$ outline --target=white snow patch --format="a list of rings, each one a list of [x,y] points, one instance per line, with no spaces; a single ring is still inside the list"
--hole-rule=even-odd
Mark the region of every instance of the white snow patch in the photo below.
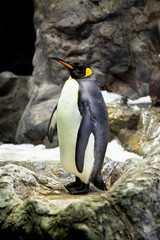
[[[117,140],[112,140],[108,145],[107,150],[105,156],[110,158],[114,161],[119,161],[123,162],[127,160],[128,159],[133,158],[137,158],[142,159],[142,156],[136,154],[131,152],[126,151],[118,142]]]
[[[46,149],[44,145],[37,145],[35,146],[31,144],[22,144],[18,145],[12,144],[4,144],[0,145],[0,161],[4,160],[13,161],[60,161],[60,154],[59,147],[58,147],[51,149]],[[106,153],[106,156],[110,158],[115,161],[125,161],[126,159],[133,158],[142,158],[142,157],[136,154],[127,151],[119,144],[117,140],[112,140],[108,145]]]
[[[118,94],[110,92],[103,90],[105,91],[101,91],[102,94],[104,99],[105,103],[110,103],[115,101],[123,99],[122,98],[122,96]]]
[[[151,100],[150,96],[144,96],[146,97],[142,97],[138,99],[134,100],[128,99],[128,102],[126,103],[131,104],[139,104],[148,103],[152,103]]]
[[[102,93],[105,103],[112,103],[116,101],[117,102],[121,102],[121,101],[123,98],[124,97],[120,95],[115,93],[109,92],[105,90],[100,92]],[[130,104],[139,104],[148,103],[152,103],[150,96],[145,96],[138,99],[134,100],[131,99],[128,99],[127,103]]]
[[[18,145],[12,144],[3,144],[1,145],[0,146],[0,160],[4,160],[23,161],[39,161],[47,160],[51,161],[54,160],[59,161],[60,157],[59,148],[47,149],[46,149],[44,145],[37,145],[35,146],[31,144],[22,144]]]

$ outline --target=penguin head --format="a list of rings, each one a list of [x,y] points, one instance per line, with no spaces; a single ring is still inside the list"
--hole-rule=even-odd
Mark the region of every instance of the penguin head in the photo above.
[[[75,79],[81,79],[87,77],[88,77],[93,74],[92,70],[89,66],[84,63],[80,62],[70,63],[55,57],[51,58],[59,62],[69,69],[71,77]]]

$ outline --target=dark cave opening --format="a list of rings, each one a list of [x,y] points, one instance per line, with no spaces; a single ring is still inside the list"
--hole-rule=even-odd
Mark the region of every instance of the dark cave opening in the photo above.
[[[5,71],[9,71],[14,73],[18,75],[31,75],[33,70],[32,60],[35,50],[35,44],[36,36],[33,24],[33,20],[34,8],[33,0],[14,0],[9,1],[5,0],[0,5],[0,72]]]

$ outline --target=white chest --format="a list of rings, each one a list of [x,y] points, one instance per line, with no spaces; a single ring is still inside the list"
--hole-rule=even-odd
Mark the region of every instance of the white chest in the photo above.
[[[75,163],[75,150],[77,138],[77,135],[81,120],[81,116],[79,111],[78,108],[78,91],[79,87],[78,83],[74,80],[69,79],[65,84],[62,90],[62,92],[59,101],[57,111],[57,120],[58,134],[60,149],[61,162],[66,171],[70,172],[76,168]],[[73,168],[72,170],[69,168]]]
[[[62,90],[62,92],[58,103],[57,114],[57,119],[58,129],[59,133],[63,135],[65,134],[69,134],[73,135],[74,130],[78,128],[79,128],[81,117],[78,107],[78,93],[79,87],[78,82],[77,82],[74,80],[68,79],[70,80],[67,80]]]

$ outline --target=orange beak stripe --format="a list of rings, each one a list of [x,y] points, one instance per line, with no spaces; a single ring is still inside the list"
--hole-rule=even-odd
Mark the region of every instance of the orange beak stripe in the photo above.
[[[73,66],[65,62],[61,61],[58,61],[61,63],[65,66],[70,69],[74,69]]]

